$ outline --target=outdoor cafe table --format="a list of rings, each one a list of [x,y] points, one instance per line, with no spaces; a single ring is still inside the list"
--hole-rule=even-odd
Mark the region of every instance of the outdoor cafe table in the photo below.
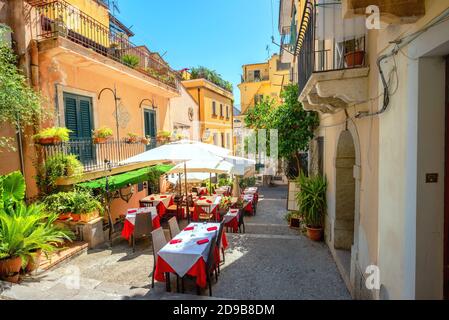
[[[146,208],[128,209],[126,216],[123,229],[121,234],[123,239],[129,240],[134,230],[135,223],[136,217],[137,214],[146,213],[151,213],[152,219],[153,229],[156,229],[160,227],[160,219],[157,212],[155,207],[148,207]]]
[[[146,204],[153,203],[153,205],[158,208],[157,209],[158,214],[161,218],[166,214],[167,208],[174,204],[174,200],[173,195],[170,194],[166,195],[161,194],[157,195],[153,194],[140,200],[141,207],[145,207]]]
[[[215,217],[218,222],[220,220],[219,211],[219,205],[221,200],[221,196],[215,196],[217,195],[213,196],[203,196],[199,197],[196,199],[194,208],[193,217],[192,217],[194,221],[197,221],[201,213],[212,214],[214,214]],[[210,206],[210,212],[206,212],[204,207],[201,206]]]
[[[232,229],[234,233],[238,232],[239,224],[239,220],[240,210],[238,209],[232,209],[232,208],[224,215],[223,219],[224,217],[225,226],[228,228],[232,228]]]
[[[205,288],[207,284],[206,263],[211,244],[212,238],[217,234],[220,224],[218,223],[191,223],[160,250],[157,255],[155,275],[155,279],[161,282],[165,281],[165,273],[175,273],[181,277],[188,275],[196,278],[196,283],[200,288]],[[225,250],[228,245],[225,232],[223,232],[221,244]],[[220,258],[219,251],[220,248],[216,248],[215,254],[213,254],[218,263]]]
[[[215,190],[215,194],[227,196],[229,196],[231,192],[231,188],[228,186],[223,186],[221,187],[220,187]]]
[[[254,199],[257,204],[259,196],[258,189],[258,187],[247,187],[243,192],[244,195],[254,195],[255,199]]]
[[[242,195],[244,206],[244,207],[243,211],[251,214],[254,215],[254,213],[253,204],[254,204],[256,200],[256,196],[253,194],[246,194]]]

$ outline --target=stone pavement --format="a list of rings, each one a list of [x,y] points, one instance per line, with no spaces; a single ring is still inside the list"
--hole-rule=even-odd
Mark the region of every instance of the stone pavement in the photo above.
[[[226,262],[222,267],[218,283],[213,284],[213,299],[351,299],[325,243],[312,242],[295,230],[290,229],[284,219],[286,211],[286,187],[262,188],[256,217],[246,217],[246,234],[227,234],[230,245],[226,253]],[[124,241],[114,245],[111,249],[107,247],[88,251],[85,255],[80,256],[45,273],[28,278],[19,285],[11,285],[0,282],[0,299],[64,299],[68,300],[87,299],[106,299],[110,300],[137,299],[209,299],[207,289],[202,296],[197,296],[194,286],[189,283],[186,287],[186,294],[166,293],[164,284],[156,282],[155,288],[151,290],[149,275],[152,269],[153,259],[150,242],[143,240],[139,244],[135,254]]]

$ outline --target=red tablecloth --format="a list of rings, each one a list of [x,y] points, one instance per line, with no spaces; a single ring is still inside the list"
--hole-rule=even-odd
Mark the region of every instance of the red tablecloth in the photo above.
[[[232,228],[233,232],[236,233],[238,232],[239,224],[239,217],[237,214],[237,216],[233,218],[233,219],[226,223],[225,222],[225,227],[230,228]]]
[[[128,240],[129,240],[134,230],[134,225],[129,221],[125,219],[124,225],[121,236],[125,239]],[[157,216],[152,220],[153,225],[153,229],[156,229],[161,227],[160,222],[160,218],[161,217]]]
[[[187,275],[191,276],[196,278],[196,283],[199,287],[204,288],[208,285],[207,284],[206,263],[202,257],[191,267],[191,268],[187,273]],[[170,265],[166,262],[158,255],[156,266],[155,273],[154,277],[156,281],[165,282],[165,273],[169,272],[170,273],[176,273]],[[222,237],[222,245],[225,250],[228,246],[227,238],[225,232],[223,232]],[[219,248],[216,248],[215,255],[216,262],[220,261]]]

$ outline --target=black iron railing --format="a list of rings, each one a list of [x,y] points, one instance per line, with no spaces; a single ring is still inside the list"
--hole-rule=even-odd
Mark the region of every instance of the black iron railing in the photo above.
[[[134,45],[128,38],[126,34],[113,30],[110,27],[88,15],[63,0],[56,0],[50,2],[35,4],[34,10],[33,29],[33,35],[38,41],[58,37],[63,37],[103,55],[121,63],[176,89],[178,85],[179,74],[171,69],[168,65],[158,58],[156,54],[149,51],[144,47]],[[104,22],[108,21],[106,17]]]
[[[348,37],[344,35],[339,37],[346,40],[330,39],[318,39],[316,34],[317,26],[317,8],[315,0],[307,0],[298,33],[298,37],[295,50],[298,57],[298,78],[299,92],[302,92],[313,73],[358,68],[366,66],[366,41],[365,36],[359,37]],[[341,6],[341,3],[334,2],[326,5]]]
[[[154,139],[148,144],[144,144],[140,142],[134,143],[129,143],[124,140],[120,141],[113,140],[102,143],[94,143],[92,139],[78,139],[53,145],[45,145],[41,146],[43,154],[44,161],[50,158],[67,155],[75,155],[77,158],[83,165],[85,173],[89,172],[100,171],[107,169],[106,160],[110,161],[113,168],[124,165],[121,162],[129,158],[137,155],[154,148],[157,147],[157,143]]]

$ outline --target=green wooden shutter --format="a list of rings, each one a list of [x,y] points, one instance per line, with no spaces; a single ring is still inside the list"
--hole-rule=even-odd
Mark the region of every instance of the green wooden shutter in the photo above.
[[[74,139],[78,137],[78,124],[77,107],[77,103],[76,98],[72,97],[73,96],[64,95],[65,115],[65,124],[68,129],[72,131],[70,134],[70,139]]]
[[[92,127],[91,106],[91,101],[84,98],[79,98],[79,116],[80,120],[79,133],[79,137],[82,138],[88,139],[92,138]]]

